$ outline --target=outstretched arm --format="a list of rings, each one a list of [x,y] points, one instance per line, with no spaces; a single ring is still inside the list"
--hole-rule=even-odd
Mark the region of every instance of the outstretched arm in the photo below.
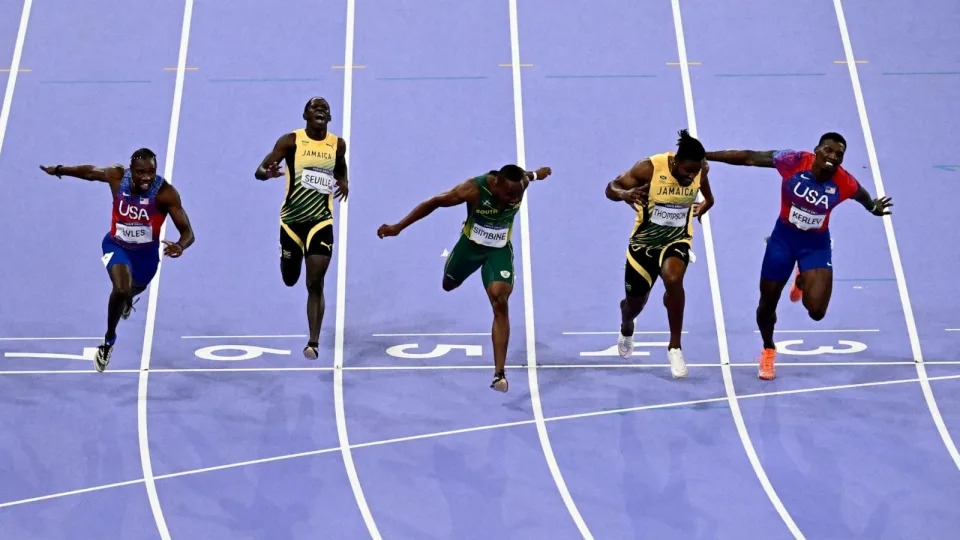
[[[550,167],[542,167],[532,171],[528,171],[526,176],[528,181],[530,182],[538,180],[542,180],[551,175],[552,171]]]
[[[380,238],[397,235],[403,230],[412,224],[427,216],[439,207],[450,207],[465,203],[476,204],[479,198],[479,193],[476,183],[471,180],[467,180],[453,188],[424,201],[417,205],[409,214],[396,224],[392,225],[383,224],[378,229],[377,233]]]
[[[166,246],[164,249],[164,254],[173,258],[179,257],[183,251],[195,242],[195,236],[187,214],[183,208],[179,194],[175,188],[169,184],[165,184],[157,196],[157,201],[168,213],[170,217],[180,234],[180,238],[177,242],[163,241]]]
[[[296,137],[294,133],[287,133],[279,138],[276,142],[274,147],[261,162],[255,173],[255,177],[259,180],[265,180],[283,175],[283,171],[280,168],[280,164],[284,159],[296,146]]]
[[[66,176],[74,177],[90,181],[95,181],[111,183],[122,178],[125,168],[121,165],[114,165],[103,167],[92,165],[65,166],[61,165],[51,166],[42,166],[41,164],[40,168],[49,175],[53,175],[59,178]]]
[[[721,162],[733,165],[737,165],[763,167],[774,167],[774,157],[775,151],[732,150],[706,152],[705,157],[707,160]]]
[[[635,209],[635,204],[646,202],[653,171],[653,164],[648,158],[634,164],[630,169],[606,185],[605,196],[612,201],[623,201]]]
[[[890,215],[892,212],[886,209],[893,206],[890,197],[885,197],[873,199],[867,190],[858,184],[857,189],[852,198],[861,204],[871,213],[877,216]]]
[[[347,165],[345,157],[347,148],[345,140],[338,137],[338,142],[335,167],[334,168],[333,175],[337,182],[337,189],[334,195],[341,200],[346,200],[349,193],[348,174]]]

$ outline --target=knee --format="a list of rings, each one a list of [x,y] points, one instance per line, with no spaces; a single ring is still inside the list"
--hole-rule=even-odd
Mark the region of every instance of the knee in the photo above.
[[[815,321],[820,321],[825,318],[826,312],[827,311],[825,307],[814,307],[812,308],[808,308],[808,314],[811,319]]]
[[[495,290],[488,294],[490,302],[495,314],[508,314],[509,295],[509,291]]]
[[[461,283],[453,280],[445,276],[442,281],[442,288],[445,292],[449,292],[459,287]]]
[[[128,297],[132,296],[133,290],[132,284],[129,282],[113,282],[113,294]]]
[[[664,287],[667,293],[677,293],[683,291],[683,275],[666,274],[662,276]]]
[[[322,275],[308,275],[306,279],[306,286],[309,291],[315,293],[323,293],[324,285],[324,279]]]

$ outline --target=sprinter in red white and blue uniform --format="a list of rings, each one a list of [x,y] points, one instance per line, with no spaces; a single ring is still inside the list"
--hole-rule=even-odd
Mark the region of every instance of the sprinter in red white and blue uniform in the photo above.
[[[784,287],[798,266],[789,296],[795,302],[801,299],[811,318],[817,322],[825,317],[832,291],[832,252],[829,229],[830,213],[845,200],[854,199],[876,216],[889,215],[892,204],[889,197],[874,199],[841,165],[847,145],[841,134],[831,132],[823,135],[813,153],[793,150],[767,151],[732,150],[705,153],[707,160],[731,164],[776,168],[781,177],[781,208],[771,236],[768,241],[761,269],[760,298],[755,317],[764,343],[758,376],[766,380],[774,379],[774,363],[776,351],[773,337],[777,306]]]
[[[165,255],[175,258],[194,242],[195,237],[187,215],[182,206],[179,194],[172,185],[156,174],[156,156],[150,149],[142,148],[133,153],[129,169],[119,165],[100,167],[90,165],[68,166],[40,166],[47,173],[61,178],[65,175],[109,184],[113,195],[111,228],[102,241],[103,263],[113,284],[108,304],[107,331],[95,357],[95,368],[101,372],[106,369],[117,337],[116,330],[120,318],[128,318],[132,310],[133,299],[145,290],[158,270],[161,228],[168,214],[181,234],[177,242],[163,241]]]

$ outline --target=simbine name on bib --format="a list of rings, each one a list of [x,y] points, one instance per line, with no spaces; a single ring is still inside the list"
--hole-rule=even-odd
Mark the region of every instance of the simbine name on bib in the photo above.
[[[508,232],[507,228],[488,227],[474,222],[471,230],[470,239],[475,242],[485,246],[498,248],[506,245]]]

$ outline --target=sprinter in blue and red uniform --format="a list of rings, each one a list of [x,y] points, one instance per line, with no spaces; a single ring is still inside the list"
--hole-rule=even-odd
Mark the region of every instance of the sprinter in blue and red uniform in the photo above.
[[[768,242],[761,269],[760,298],[755,317],[764,343],[758,376],[766,381],[774,378],[775,345],[773,337],[777,306],[784,287],[797,265],[795,277],[790,293],[791,300],[796,302],[802,299],[810,317],[817,322],[824,318],[832,292],[832,251],[828,226],[830,214],[839,204],[848,199],[854,199],[876,216],[890,215],[890,197],[875,199],[841,165],[847,145],[841,134],[831,132],[823,135],[813,153],[793,150],[767,151],[738,150],[707,152],[706,159],[730,164],[776,168],[782,177],[780,213]]]
[[[117,337],[116,328],[121,317],[125,319],[130,316],[134,298],[145,290],[155,275],[159,266],[160,231],[168,214],[180,233],[180,239],[176,242],[165,241],[164,255],[174,258],[179,257],[196,239],[177,190],[156,173],[156,156],[150,149],[142,148],[133,153],[129,169],[120,164],[100,168],[90,165],[68,166],[40,166],[47,173],[61,178],[65,175],[109,184],[113,197],[112,221],[110,230],[104,237],[102,243],[102,259],[113,285],[108,304],[107,331],[95,357],[95,369],[101,372],[106,369]]]

